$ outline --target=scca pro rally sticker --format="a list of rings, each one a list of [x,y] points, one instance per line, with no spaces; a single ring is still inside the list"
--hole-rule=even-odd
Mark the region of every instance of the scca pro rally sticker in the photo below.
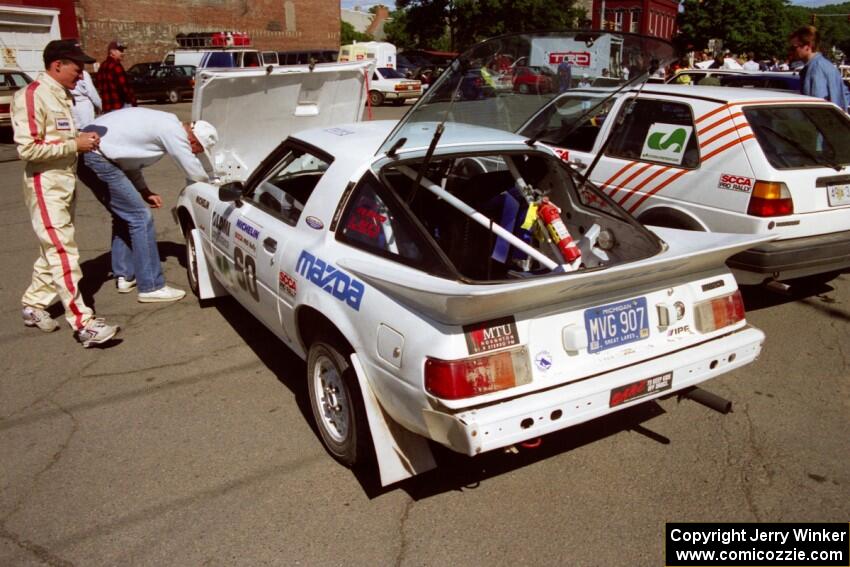
[[[510,316],[504,318],[463,326],[469,353],[471,355],[512,346],[518,344],[518,333],[514,317]]]
[[[752,191],[755,181],[753,178],[746,177],[723,173],[719,179],[718,188],[746,193],[750,193]]]
[[[294,298],[297,294],[297,284],[295,279],[287,273],[280,271],[279,274],[279,289]]]

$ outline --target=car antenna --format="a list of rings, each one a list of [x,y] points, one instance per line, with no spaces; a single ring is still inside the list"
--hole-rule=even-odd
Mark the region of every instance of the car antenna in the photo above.
[[[422,164],[418,172],[410,195],[407,201],[408,205],[412,202],[416,195],[422,178],[431,160],[436,147],[445,129],[445,124],[451,112],[454,103],[457,98],[463,79],[464,74],[468,66],[466,59],[460,57],[456,60],[458,63],[459,79],[457,85],[452,92],[451,99],[444,115],[443,119],[436,127]]]

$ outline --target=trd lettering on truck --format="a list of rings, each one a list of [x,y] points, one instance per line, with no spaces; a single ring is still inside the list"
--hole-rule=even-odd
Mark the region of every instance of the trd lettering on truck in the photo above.
[[[353,309],[359,311],[365,288],[364,284],[346,274],[331,264],[320,259],[303,250],[296,263],[296,272],[339,300],[343,301]]]

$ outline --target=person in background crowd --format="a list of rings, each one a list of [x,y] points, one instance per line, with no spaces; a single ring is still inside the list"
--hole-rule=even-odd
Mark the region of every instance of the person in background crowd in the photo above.
[[[129,106],[137,106],[135,94],[130,86],[123,66],[121,62],[127,46],[120,41],[114,40],[109,43],[106,58],[100,66],[96,75],[96,87],[102,98],[103,113],[105,113]]]
[[[94,120],[95,116],[102,111],[102,104],[101,99],[95,87],[91,76],[87,71],[83,70],[83,78],[79,81],[71,92],[74,99],[74,104],[72,112],[77,129],[80,130]]]
[[[83,77],[83,64],[96,61],[81,50],[78,40],[69,39],[49,41],[43,52],[44,70],[34,82],[16,92],[11,106],[12,122],[18,154],[25,163],[23,181],[24,195],[33,227],[40,244],[40,255],[34,265],[31,284],[22,297],[22,315],[25,326],[48,332],[56,331],[60,325],[45,311],[59,296],[64,306],[66,319],[73,329],[76,340],[86,348],[109,341],[119,330],[118,326],[107,325],[103,318],[95,318],[92,309],[84,303],[78,285],[82,275],[79,263],[79,252],[75,240],[74,213],[77,155],[98,148],[99,136],[93,133],[77,133],[72,114],[73,100],[69,92]]]
[[[590,87],[591,83],[589,79],[588,74],[583,74],[580,80],[577,85],[578,88],[583,88]]]
[[[564,57],[557,67],[557,71],[559,83],[559,92],[563,93],[571,87],[572,73],[572,67],[569,60],[565,57]]]
[[[744,70],[751,71],[756,71],[760,70],[760,65],[755,59],[754,52],[748,52],[746,61],[745,61],[742,66]]]
[[[799,28],[793,32],[789,37],[790,50],[789,55],[791,59],[801,61],[806,64],[800,72],[801,88],[802,94],[825,99],[835,104],[843,110],[847,110],[848,103],[846,90],[839,71],[834,64],[824,57],[818,50],[820,39],[820,35],[815,27],[806,25]]]
[[[87,129],[98,134],[101,141],[98,152],[87,153],[79,167],[79,176],[113,216],[111,255],[112,270],[119,293],[138,291],[138,301],[142,303],[178,301],[185,296],[185,292],[166,285],[158,251],[153,217],[148,207],[157,208],[162,207],[162,198],[150,190],[142,174],[142,169],[158,161],[167,153],[172,156],[189,181],[209,181],[208,173],[195,155],[210,149],[216,143],[218,135],[214,127],[206,121],[198,121],[192,124],[182,123],[174,114],[145,108],[129,108],[105,114],[95,120]]]

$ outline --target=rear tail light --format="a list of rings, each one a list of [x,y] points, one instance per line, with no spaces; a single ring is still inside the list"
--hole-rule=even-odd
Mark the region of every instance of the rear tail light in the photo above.
[[[702,333],[708,333],[737,323],[745,319],[745,312],[741,293],[737,290],[731,294],[699,303],[695,307],[695,321],[697,330]]]
[[[10,111],[10,104],[0,104],[0,112],[5,113],[9,113]]]
[[[531,376],[525,348],[484,356],[449,361],[428,357],[425,363],[425,387],[427,392],[439,398],[453,400],[472,397],[502,390],[530,382]]]
[[[774,182],[756,181],[751,196],[747,214],[760,217],[768,217],[781,216],[793,214],[793,203],[791,195],[785,183],[779,182]]]

